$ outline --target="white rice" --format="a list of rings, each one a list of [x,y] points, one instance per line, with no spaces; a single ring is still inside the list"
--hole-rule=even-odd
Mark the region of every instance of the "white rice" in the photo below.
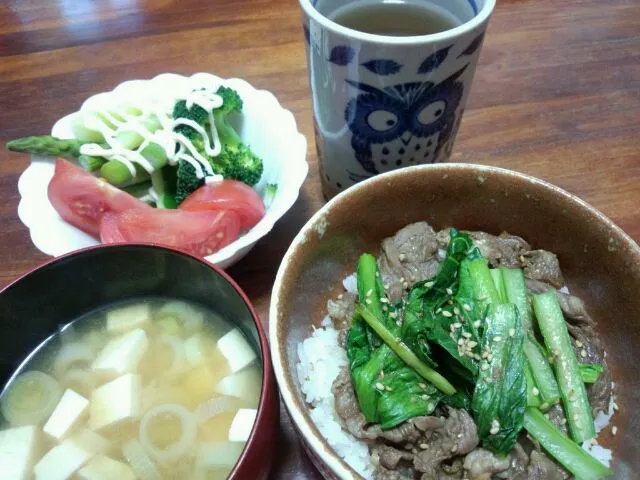
[[[346,277],[343,281],[343,285],[346,291],[353,294],[357,294],[358,293],[357,288],[357,277],[356,273],[352,273],[352,274]]]
[[[296,366],[301,388],[306,400],[312,407],[310,416],[331,447],[355,470],[366,479],[373,478],[375,468],[371,462],[368,446],[343,430],[335,409],[334,397],[331,388],[342,367],[347,366],[347,358],[345,350],[338,344],[338,332],[333,326],[331,319],[327,315],[322,322],[322,327],[314,330],[311,336],[304,340],[298,347],[299,362]],[[345,281],[345,287],[348,291],[346,283],[350,276]]]

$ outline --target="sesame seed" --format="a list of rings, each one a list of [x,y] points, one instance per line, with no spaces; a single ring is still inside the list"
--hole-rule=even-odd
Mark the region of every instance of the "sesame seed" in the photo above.
[[[454,322],[454,323],[450,325],[455,329],[461,328],[462,326],[463,325],[459,322]]]
[[[498,420],[497,419],[493,419],[491,423],[491,425],[490,434],[494,435],[498,433],[500,429],[500,424]]]
[[[481,321],[480,320],[476,320],[473,324],[474,327],[476,328],[480,328],[481,324]]]
[[[450,299],[448,301],[447,299],[447,303],[450,305],[453,305],[453,301]]]
[[[566,418],[562,418],[560,423],[562,424],[560,425],[565,425],[567,424],[567,420]]]
[[[435,408],[435,404],[433,403],[428,403],[427,407],[429,411],[430,410],[434,410]]]
[[[414,455],[418,453],[416,449],[414,448],[411,450]]]
[[[428,289],[429,288],[433,287],[434,283],[433,281],[428,281],[430,282],[426,282],[425,285]]]
[[[493,379],[490,377],[488,377],[485,379],[486,383],[490,384],[493,383]]]
[[[391,318],[396,318],[398,315],[399,314],[395,311],[392,312],[390,312],[389,315]]]
[[[449,318],[452,317],[452,313],[448,311],[442,311],[442,315],[445,317]]]
[[[384,374],[385,375],[383,370],[381,370],[380,373],[380,378],[384,378]]]
[[[456,315],[460,315],[460,312],[458,308],[456,307],[454,307],[453,312]]]
[[[483,351],[485,352],[482,352],[481,358],[484,359],[486,359],[488,356],[489,355],[487,351]]]
[[[381,297],[380,300],[381,303],[389,303],[389,300],[385,297]]]
[[[547,402],[543,402],[540,406],[541,411],[542,410],[545,410],[549,408],[550,406]],[[566,419],[565,422],[566,424]]]
[[[462,336],[468,339],[472,337],[472,334],[469,332],[465,332],[467,331],[463,332],[462,331]]]
[[[454,444],[453,446],[452,444],[451,450],[450,448],[451,453],[455,453],[457,451],[458,447],[458,446]]]
[[[580,348],[581,347],[583,346],[583,342],[579,341],[581,340],[576,340],[575,345],[576,343],[576,346]]]
[[[423,389],[426,389],[427,385],[426,387],[426,384],[422,383],[419,383],[419,387]]]
[[[443,309],[439,307],[436,311],[435,314],[436,312],[436,314],[441,312],[442,310]]]
[[[572,403],[575,399],[575,391],[572,389],[570,389],[568,393],[568,398]]]
[[[532,389],[532,393],[534,396],[538,396],[539,395],[539,391],[538,388],[534,387]]]
[[[428,444],[424,443],[422,443],[419,445],[421,449],[426,450],[428,448]]]
[[[520,255],[519,258],[520,262],[524,264],[525,263],[525,259],[523,255]]]
[[[467,344],[470,349],[473,349],[476,345],[477,347],[478,343],[474,341],[469,341],[468,344]]]
[[[424,394],[420,397],[424,400],[428,400],[429,399],[429,395]]]
[[[404,276],[403,278],[402,276],[399,280],[400,282],[404,282],[405,280]]]
[[[464,339],[460,338],[457,343],[459,344],[457,345],[463,345],[464,343]]]
[[[587,356],[587,351],[584,349],[583,348],[580,352],[580,354],[582,358],[586,358]]]
[[[406,259],[406,255],[402,253],[400,253],[398,257],[400,261],[404,261]]]
[[[579,420],[579,414],[576,412],[574,412],[572,416],[573,420],[577,423]]]
[[[463,303],[463,309],[468,312],[472,310],[471,306],[470,305],[465,303],[464,305]]]
[[[388,311],[388,307],[385,305],[383,305],[382,308],[383,311],[386,312]]]
[[[396,324],[399,328],[402,324],[403,323],[399,320],[398,321],[397,319]]]
[[[614,435],[614,437],[617,433],[617,426],[613,425],[615,426],[612,426],[611,431],[612,435]]]
[[[510,337],[516,336],[515,335],[516,332],[514,328],[509,329],[509,333],[508,331]]]
[[[490,363],[493,359],[493,355],[490,353],[487,358],[487,359]]]
[[[496,335],[498,336],[493,337],[493,342],[498,343],[502,340],[502,337],[500,335]]]
[[[484,371],[488,370],[489,368],[489,367],[488,363],[483,363],[481,366],[481,370]]]
[[[365,296],[368,297],[372,295],[373,293],[373,289],[370,289],[366,292]]]
[[[617,411],[619,410],[619,407],[616,402],[612,402],[614,403],[612,405],[614,410]]]
[[[344,297],[342,293],[338,295],[337,298],[339,300],[343,299],[343,297]]]
[[[376,271],[375,274],[376,277],[380,277],[380,275],[379,271]]]
[[[385,387],[386,391],[390,391],[388,392],[392,391],[392,387],[387,386]]]
[[[376,389],[383,391],[385,388],[383,384],[379,382],[378,381],[375,385]]]
[[[409,286],[408,282],[404,281],[406,282],[403,282],[403,287],[404,289],[408,289],[409,287]]]
[[[368,298],[366,298],[365,301],[366,304],[368,305],[372,304],[372,300]]]
[[[451,338],[455,340],[456,338],[456,336],[452,330],[449,335],[450,335]]]
[[[449,295],[453,295],[453,290],[451,288],[447,287],[446,289],[446,293]]]
[[[463,438],[463,434],[461,433],[460,433],[456,435],[456,438],[461,439],[459,438]]]

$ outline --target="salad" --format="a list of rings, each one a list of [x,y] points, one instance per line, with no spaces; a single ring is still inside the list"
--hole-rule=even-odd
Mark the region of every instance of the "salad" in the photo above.
[[[105,243],[132,242],[149,242],[180,248],[200,256],[210,255],[231,243],[261,220],[277,189],[276,184],[268,185],[263,198],[254,188],[263,175],[263,161],[239,136],[229,120],[242,114],[243,100],[234,89],[222,86],[215,88],[192,88],[181,93],[130,98],[125,102],[112,97],[107,101],[84,108],[70,116],[73,138],[57,138],[49,135],[20,138],[7,142],[8,150],[56,158],[55,171],[47,192],[50,202],[59,215],[68,223]]]

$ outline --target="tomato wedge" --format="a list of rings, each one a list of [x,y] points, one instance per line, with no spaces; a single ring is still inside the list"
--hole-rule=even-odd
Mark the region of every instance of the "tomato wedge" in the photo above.
[[[48,197],[52,205],[59,215],[68,223],[97,238],[99,237],[99,227],[102,216],[108,212],[123,212],[130,209],[151,210],[151,207],[136,198],[98,178],[65,160],[59,158],[56,162],[54,175],[48,186]]]
[[[179,210],[159,209],[131,209],[121,213],[107,213],[103,216],[100,226],[100,237],[103,243],[121,243],[125,242],[146,243],[151,243],[178,248],[199,256],[206,256],[214,253],[237,239],[240,233],[240,219],[235,213],[229,211],[209,212],[192,212]]]
[[[242,182],[233,180],[223,180],[222,182],[203,185],[186,198],[178,208],[187,211],[232,211],[240,218],[241,228],[244,231],[251,229],[265,216],[265,207],[261,198],[255,190]]]

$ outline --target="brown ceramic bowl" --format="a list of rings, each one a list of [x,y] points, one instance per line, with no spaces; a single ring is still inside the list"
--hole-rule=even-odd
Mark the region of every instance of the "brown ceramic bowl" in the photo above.
[[[164,296],[197,302],[218,312],[242,330],[259,354],[263,369],[262,392],[255,424],[244,450],[229,477],[235,480],[266,478],[270,469],[279,422],[278,392],[273,373],[266,336],[260,321],[246,295],[226,273],[202,259],[176,250],[150,245],[125,245],[91,247],[55,259],[24,275],[0,292],[0,387],[6,382],[14,371],[31,352],[57,330],[59,326],[91,310],[115,301],[142,296]]]
[[[602,214],[578,198],[559,188],[526,175],[498,168],[465,164],[434,164],[407,168],[374,177],[351,188],[331,200],[304,226],[285,255],[275,282],[270,311],[270,337],[275,371],[283,399],[311,457],[327,478],[360,478],[331,449],[312,422],[299,387],[295,366],[297,362],[297,346],[324,317],[326,302],[344,277],[354,271],[357,258],[364,251],[378,252],[381,240],[409,223],[424,220],[439,230],[452,225],[462,229],[481,230],[496,234],[505,231],[521,236],[536,248],[547,249],[557,254],[570,291],[584,299],[591,314],[598,322],[598,328],[608,352],[620,408],[612,421],[618,428],[616,437],[604,432],[599,440],[614,451],[614,468],[619,475],[629,478],[631,471],[640,472],[640,377],[637,373],[637,347],[640,343],[640,248],[631,238]]]

